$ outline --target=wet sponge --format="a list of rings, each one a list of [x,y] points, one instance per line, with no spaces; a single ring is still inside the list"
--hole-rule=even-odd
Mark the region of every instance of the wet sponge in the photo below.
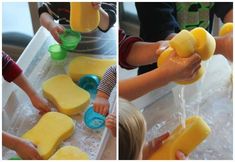
[[[157,61],[159,67],[160,66],[161,66],[164,61],[169,57],[171,53],[176,52],[177,55],[181,57],[190,57],[193,53],[197,52],[201,57],[202,60],[208,60],[214,53],[216,47],[216,43],[215,40],[211,34],[209,33],[204,29],[200,27],[194,29],[190,32],[186,30],[183,30],[180,32],[174,37],[169,41],[170,46],[169,48],[162,52]],[[200,69],[196,75],[193,79],[189,81],[177,82],[179,84],[189,84],[193,83],[198,80],[202,77],[204,73],[204,69],[200,67]]]
[[[75,115],[82,112],[89,105],[90,99],[90,94],[86,91],[76,85],[68,75],[57,75],[44,82],[42,87],[44,96],[50,101],[54,104],[55,104],[58,110],[63,113],[69,115]]]
[[[98,27],[100,20],[100,15],[99,10],[95,9],[92,5],[91,2],[70,2],[70,25],[72,29],[73,30],[79,32],[90,32]]]
[[[78,147],[70,146],[65,146],[61,148],[48,160],[89,160],[88,154],[85,152],[81,151]]]
[[[38,151],[40,155],[41,155],[43,159],[48,159],[56,150],[62,141],[70,137],[74,131],[74,127],[75,127],[72,119],[66,115],[56,112],[49,112],[44,115],[41,118],[35,126],[21,137],[30,141],[37,146]]]
[[[186,128],[182,128],[182,126],[181,125],[176,128],[172,133],[171,135],[156,152],[151,155],[149,159],[152,160],[176,160],[176,151],[179,150],[183,152],[186,156],[190,154],[203,140],[207,138],[211,131],[211,130],[205,121],[199,116],[192,116],[186,120]]]
[[[108,68],[112,65],[116,63],[114,59],[100,59],[89,57],[81,56],[73,59],[70,63],[68,69],[68,73],[71,78],[75,81],[79,80],[79,79],[85,75],[91,74],[94,75],[98,76],[101,79]]]

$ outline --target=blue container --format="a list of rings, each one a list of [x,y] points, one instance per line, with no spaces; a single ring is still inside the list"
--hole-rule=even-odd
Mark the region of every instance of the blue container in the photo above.
[[[96,99],[95,98],[97,91],[98,86],[100,82],[99,78],[95,75],[86,75],[84,76],[78,81],[75,83],[80,87],[89,92],[92,99]]]
[[[94,111],[93,106],[90,106],[86,111],[84,115],[84,122],[87,127],[93,129],[99,129],[104,127],[105,125],[105,116],[98,113]]]

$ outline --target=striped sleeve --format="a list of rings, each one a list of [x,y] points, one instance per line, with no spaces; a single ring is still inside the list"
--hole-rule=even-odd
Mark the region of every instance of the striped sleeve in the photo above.
[[[116,65],[114,65],[110,67],[105,73],[102,80],[101,81],[98,87],[98,90],[103,92],[109,96],[116,84]]]

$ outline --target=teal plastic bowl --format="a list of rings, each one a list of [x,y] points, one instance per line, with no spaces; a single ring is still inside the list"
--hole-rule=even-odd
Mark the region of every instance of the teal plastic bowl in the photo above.
[[[94,111],[93,106],[90,106],[86,111],[84,115],[84,122],[87,127],[91,129],[100,129],[104,127],[105,125],[105,116],[102,115]]]
[[[81,34],[78,32],[73,31],[70,29],[66,29],[64,33],[60,34],[60,38],[62,42],[61,46],[63,46],[61,47],[67,50],[74,50],[77,46],[78,44],[81,40]]]
[[[59,44],[54,44],[50,46],[49,45],[48,51],[50,52],[52,60],[62,60],[66,58],[67,54],[67,53],[64,49],[63,50]]]
[[[76,82],[77,85],[83,89],[89,92],[92,99],[95,99],[97,91],[98,85],[99,87],[100,80],[98,76],[89,74],[90,75],[86,75],[81,78],[80,79],[80,80]]]

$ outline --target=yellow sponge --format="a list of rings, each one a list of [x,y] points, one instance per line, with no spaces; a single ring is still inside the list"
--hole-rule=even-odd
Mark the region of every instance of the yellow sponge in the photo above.
[[[57,75],[44,82],[42,87],[44,96],[50,101],[54,104],[55,104],[58,110],[63,113],[69,115],[75,115],[81,112],[89,105],[90,99],[90,94],[86,91],[76,85],[68,75]]]
[[[196,40],[194,37],[190,32],[186,30],[182,30],[169,41],[170,46],[176,51],[177,55],[179,55],[181,57],[188,57],[190,56],[195,52]]]
[[[219,32],[219,36],[223,36],[233,31],[233,23],[228,23],[224,24],[220,29]]]
[[[186,120],[186,128],[182,128],[182,126],[181,125],[176,128],[172,133],[171,135],[157,151],[151,155],[149,159],[152,160],[174,160],[176,159],[175,155],[177,150],[179,150],[183,152],[186,156],[190,154],[204,139],[206,139],[209,134],[210,134],[211,130],[207,124],[201,117],[197,116],[192,116]]]
[[[96,29],[99,24],[100,20],[100,15],[99,10],[95,9],[92,5],[91,2],[70,2],[70,25],[72,29],[73,30],[79,32],[90,32],[95,29]]]
[[[191,84],[200,79],[201,79],[201,78],[203,75],[205,71],[204,67],[201,67],[198,71],[194,78],[192,80],[186,81],[179,81],[176,83],[184,85]]]
[[[174,52],[174,49],[170,47],[168,48],[162,52],[160,56],[158,57],[157,64],[159,66],[161,66],[170,55],[171,54]]]
[[[62,141],[70,137],[74,131],[74,127],[75,127],[72,119],[66,115],[56,112],[49,112],[44,115],[41,118],[35,126],[21,137],[30,141],[37,146],[38,151],[42,158],[46,160],[47,159],[54,153]]]
[[[207,32],[204,28],[199,27],[194,29],[191,32],[196,40],[197,44],[196,42],[195,50],[201,57],[202,60],[207,60],[213,55],[215,50],[216,44],[215,40],[211,34]]]
[[[106,71],[111,65],[115,64],[115,60],[113,59],[100,59],[89,57],[81,56],[73,59],[70,63],[68,69],[68,73],[71,78],[75,81],[80,79],[83,76],[88,74],[92,74],[97,76],[101,79]]]
[[[89,160],[88,154],[85,152],[81,151],[78,147],[70,146],[65,146],[61,148],[53,155],[52,156],[49,160]]]

